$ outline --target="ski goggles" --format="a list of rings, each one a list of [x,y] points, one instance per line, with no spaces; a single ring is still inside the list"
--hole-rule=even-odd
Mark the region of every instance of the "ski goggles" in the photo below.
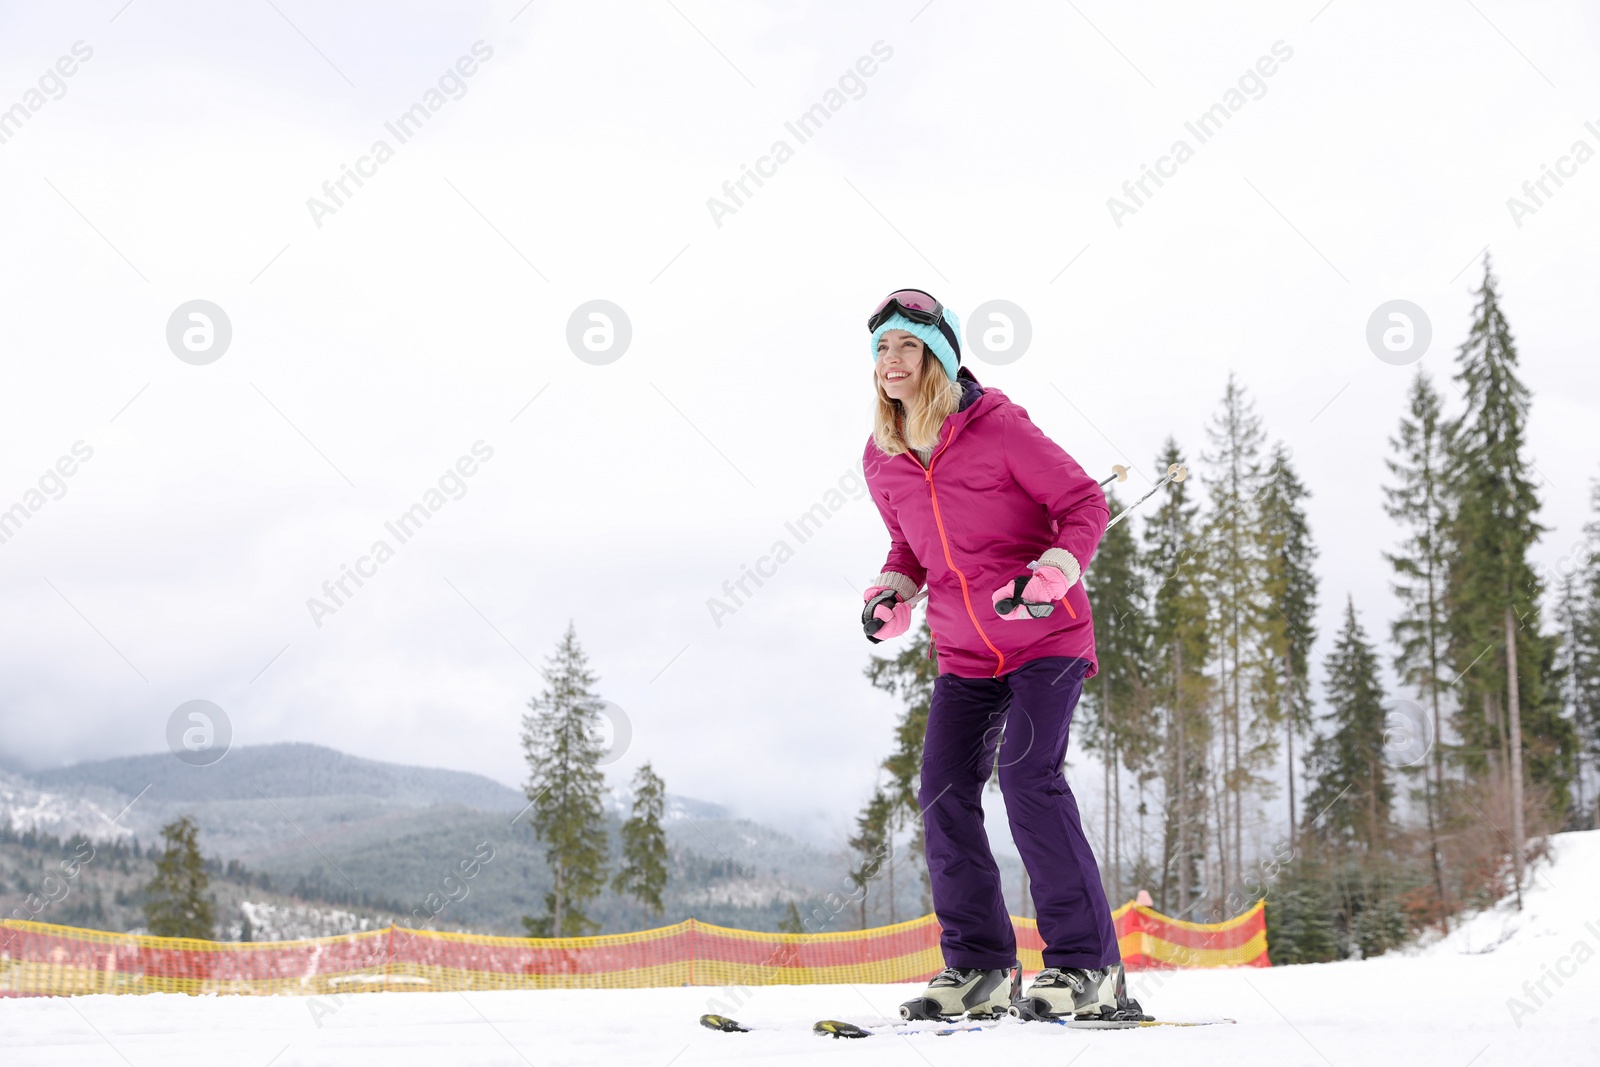
[[[875,332],[894,315],[898,314],[914,323],[936,326],[947,343],[955,359],[959,362],[961,353],[960,341],[954,329],[946,318],[944,306],[930,294],[920,290],[904,289],[893,292],[878,305],[868,319],[869,332]]]
[[[937,299],[925,292],[913,289],[903,289],[892,293],[879,303],[869,317],[868,322],[869,331],[875,331],[893,315],[900,314],[911,321],[928,325],[938,325],[943,323],[943,307]]]

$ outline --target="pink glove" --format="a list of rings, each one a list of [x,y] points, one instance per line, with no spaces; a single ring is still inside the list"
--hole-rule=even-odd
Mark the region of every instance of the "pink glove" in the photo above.
[[[1034,604],[1051,605],[1055,602],[1062,601],[1071,585],[1059,568],[1049,565],[1039,565],[1022,589],[1021,600]],[[992,599],[1001,618],[1008,620],[1016,620],[1040,617],[1032,614],[1024,604],[1017,603],[1009,612],[1000,613],[1001,601],[1014,600],[1015,582],[1011,582],[993,592]]]
[[[878,604],[872,611],[870,616],[864,615],[864,627],[869,618],[880,621],[882,625],[875,630],[867,633],[867,638],[875,643],[904,634],[910,627],[912,609],[909,605],[898,599],[898,592],[892,607],[888,601]],[[886,592],[895,592],[891,587],[879,585],[865,589],[863,598],[865,603]]]

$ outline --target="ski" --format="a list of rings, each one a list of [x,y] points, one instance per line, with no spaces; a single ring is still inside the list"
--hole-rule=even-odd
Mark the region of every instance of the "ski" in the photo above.
[[[992,1029],[1000,1025],[1002,1019],[988,1020],[954,1020],[922,1026],[909,1022],[893,1022],[858,1024],[837,1020],[820,1020],[813,1025],[812,1032],[820,1036],[851,1039],[868,1037],[881,1033],[891,1033],[905,1036],[928,1033],[941,1036]]]
[[[1002,1024],[1002,1020],[972,1021],[964,1025],[952,1022],[939,1027],[917,1028],[914,1024],[900,1023],[868,1024],[864,1026],[835,1020],[822,1020],[814,1025],[813,1031],[820,1035],[847,1038],[867,1037],[879,1033],[895,1033],[899,1034],[932,1033],[941,1036],[968,1031],[991,1030]],[[1114,1030],[1159,1027],[1194,1027],[1221,1024],[1234,1024],[1236,1020],[1229,1018],[1203,1020],[1103,1019],[1040,1018],[1029,1020],[1016,1020],[1022,1023],[1035,1022],[1081,1030]]]
[[[1125,1029],[1159,1027],[1193,1027],[1223,1024],[1235,1024],[1237,1020],[1230,1018],[1222,1018],[1202,1020],[1170,1020],[1149,1018],[1141,1020],[1064,1019],[1050,1021],[1074,1029]]]
[[[959,1033],[992,1030],[1004,1025],[1021,1024],[1032,1021],[1079,1030],[1103,1030],[1166,1027],[1193,1027],[1237,1023],[1232,1017],[1197,1020],[1137,1019],[1048,1019],[1026,1020],[1001,1018],[986,1020],[953,1020],[919,1026],[915,1023],[888,1021],[881,1023],[858,1024],[840,1020],[819,1020],[811,1027],[814,1034],[836,1038],[856,1039],[884,1034],[949,1036]],[[700,1017],[700,1025],[723,1032],[751,1032],[759,1029],[784,1030],[788,1027],[748,1027],[729,1017],[707,1014]]]
[[[856,1024],[838,1020],[821,1020],[813,1024],[812,1031],[816,1035],[840,1038],[861,1038],[877,1033],[893,1033],[908,1035],[925,1033],[942,1036],[995,1028],[1006,1019],[986,1020],[953,1020],[941,1022],[929,1021],[920,1025],[914,1022],[890,1021],[879,1023]],[[709,1029],[725,1032],[784,1031],[792,1028],[787,1026],[757,1027],[747,1026],[731,1018],[719,1015],[708,1014],[700,1017],[700,1024]]]

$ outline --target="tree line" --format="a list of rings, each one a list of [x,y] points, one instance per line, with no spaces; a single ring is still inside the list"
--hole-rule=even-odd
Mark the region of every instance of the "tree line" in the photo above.
[[[1086,684],[1076,738],[1097,755],[1103,777],[1097,848],[1108,893],[1119,902],[1147,889],[1159,910],[1189,920],[1216,921],[1266,897],[1273,958],[1280,962],[1373,954],[1462,911],[1519,891],[1549,831],[1594,826],[1600,801],[1591,786],[1600,746],[1600,484],[1593,490],[1594,519],[1553,576],[1532,563],[1529,552],[1547,529],[1539,523],[1541,478],[1527,449],[1530,393],[1519,377],[1517,349],[1487,256],[1470,328],[1456,355],[1452,382],[1462,401],[1449,411],[1439,385],[1419,369],[1389,445],[1382,502],[1393,527],[1372,534],[1374,564],[1387,570],[1399,606],[1380,644],[1348,592],[1322,665],[1321,702],[1312,695],[1311,669],[1319,644],[1315,616],[1326,586],[1304,504],[1311,495],[1285,443],[1271,443],[1244,387],[1230,374],[1196,465],[1200,479],[1169,483],[1136,530],[1130,521],[1109,530],[1084,578],[1095,612],[1099,674]],[[933,677],[925,622],[910,647],[867,665],[867,679],[905,702],[892,751],[858,820],[857,849],[909,829],[908,852],[921,857],[916,785]],[[1154,460],[1158,470],[1188,461],[1183,446],[1169,437]],[[1398,684],[1383,684],[1385,656]]]
[[[570,624],[542,671],[547,687],[531,701],[522,722],[522,744],[529,769],[527,823],[543,844],[554,886],[545,896],[546,915],[522,917],[529,937],[579,936],[599,932],[600,924],[589,919],[583,909],[608,886],[637,900],[653,915],[661,916],[668,873],[664,828],[665,784],[646,761],[632,778],[632,813],[621,825],[621,866],[609,877],[606,869],[610,850],[604,806],[605,781],[600,761],[606,756],[599,721],[603,703],[594,690],[597,680]],[[153,935],[213,939],[217,930],[216,899],[209,891],[212,875],[272,890],[271,878],[230,860],[226,866],[201,854],[196,819],[186,814],[161,828],[162,847],[147,850],[156,867],[153,878],[142,889],[147,930]],[[310,881],[303,875],[292,892],[298,897],[406,912],[405,906],[385,897],[343,892],[317,873]],[[113,860],[140,857],[139,843],[90,846],[109,851]],[[30,847],[41,839],[32,830],[20,835],[6,827],[2,832]],[[243,940],[251,940],[247,917]]]

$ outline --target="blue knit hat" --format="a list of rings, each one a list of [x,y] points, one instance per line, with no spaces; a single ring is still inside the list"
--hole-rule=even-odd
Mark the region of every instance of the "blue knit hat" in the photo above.
[[[869,351],[875,362],[877,358],[877,346],[884,333],[893,330],[902,330],[918,337],[938,359],[951,379],[955,381],[960,361],[960,324],[956,313],[946,305],[942,314],[955,343],[935,324],[916,323],[897,313],[893,314],[872,333]]]

